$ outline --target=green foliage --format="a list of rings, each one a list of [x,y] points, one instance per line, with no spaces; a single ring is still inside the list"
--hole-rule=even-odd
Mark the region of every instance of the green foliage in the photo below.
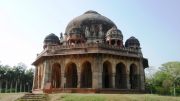
[[[34,72],[32,68],[31,69],[27,69],[27,68],[24,63],[20,63],[16,66],[11,67],[7,65],[0,65],[0,93],[6,92],[4,93],[15,92],[23,92],[21,91],[25,92],[29,91],[32,87],[33,75]]]
[[[153,93],[161,94],[166,95],[180,95],[179,91],[180,89],[179,90],[180,84],[180,62],[169,62],[161,65],[163,66],[158,69],[160,70],[156,72],[151,78],[147,78],[146,81],[146,88],[148,92]]]

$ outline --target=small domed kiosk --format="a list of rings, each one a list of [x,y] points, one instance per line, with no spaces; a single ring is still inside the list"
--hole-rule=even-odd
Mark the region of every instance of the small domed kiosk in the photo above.
[[[138,39],[137,39],[133,36],[131,37],[130,38],[126,40],[125,45],[125,47],[138,49],[139,47],[140,49],[140,43]]]
[[[59,39],[57,35],[56,37],[56,35],[52,33],[50,34],[49,35],[45,37],[44,42],[44,47],[43,45],[44,49],[47,48],[48,45],[54,45],[55,46],[60,44],[60,40]]]

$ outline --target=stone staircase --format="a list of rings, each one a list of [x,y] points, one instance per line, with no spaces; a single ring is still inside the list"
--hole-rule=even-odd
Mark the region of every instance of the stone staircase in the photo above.
[[[19,98],[16,100],[14,101],[48,101],[48,95],[46,94],[38,94],[28,93],[26,94],[20,98]]]

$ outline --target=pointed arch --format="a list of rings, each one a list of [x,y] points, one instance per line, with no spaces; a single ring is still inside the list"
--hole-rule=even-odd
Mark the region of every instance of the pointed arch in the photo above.
[[[135,64],[131,64],[130,67],[130,72],[129,76],[130,80],[129,78],[130,82],[129,80],[131,87],[131,89],[137,89],[138,87],[138,83],[139,85],[138,81],[139,77],[138,78],[137,67]]]
[[[102,88],[111,88],[112,86],[112,66],[110,62],[109,61],[105,61],[103,64],[103,68],[102,77]]]
[[[65,68],[65,74],[66,82],[65,87],[68,88],[77,88],[77,82],[78,78],[77,73],[77,67],[75,63],[71,62],[67,64]]]
[[[124,64],[123,63],[119,63],[116,65],[116,69],[115,80],[115,87],[121,89],[126,89],[127,87],[127,83],[126,72],[126,68]]]
[[[59,63],[54,63],[52,66],[52,71],[51,82],[52,88],[60,88],[61,82],[61,67]]]
[[[92,72],[91,63],[87,61],[82,64],[81,73],[81,88],[92,88]]]

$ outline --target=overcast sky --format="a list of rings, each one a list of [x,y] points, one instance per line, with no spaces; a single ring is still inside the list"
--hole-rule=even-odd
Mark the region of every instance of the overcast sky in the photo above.
[[[149,65],[157,67],[166,62],[171,61],[180,61],[180,0],[109,0],[109,2],[106,0],[0,0],[0,58],[1,64],[7,64],[11,66],[16,65],[20,62],[24,63],[29,67],[34,67],[30,64],[36,59],[36,54],[41,52],[43,49],[43,41],[46,35],[53,33],[59,36],[59,32],[64,32],[67,25],[73,18],[82,14],[88,10],[94,10],[107,17],[113,21],[122,32],[124,36],[124,41],[131,36],[134,36],[139,39],[144,57],[149,58]]]

